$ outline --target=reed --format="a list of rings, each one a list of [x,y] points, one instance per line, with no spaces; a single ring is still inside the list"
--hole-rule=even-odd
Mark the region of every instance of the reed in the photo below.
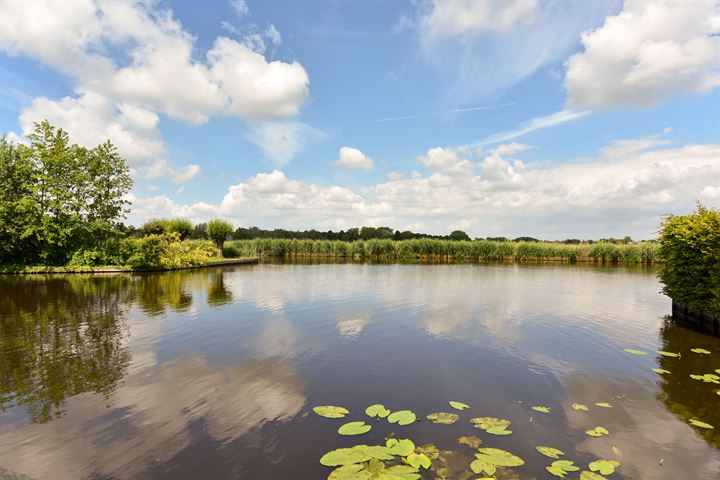
[[[583,244],[566,244],[551,242],[504,242],[487,240],[459,241],[423,238],[407,240],[374,239],[349,242],[334,240],[311,240],[262,238],[250,240],[237,240],[226,242],[222,254],[228,258],[251,256],[270,258],[342,258],[392,260],[405,259],[489,261],[540,262],[580,262],[603,263],[650,264],[659,262],[657,242],[647,242],[623,244],[605,243]]]

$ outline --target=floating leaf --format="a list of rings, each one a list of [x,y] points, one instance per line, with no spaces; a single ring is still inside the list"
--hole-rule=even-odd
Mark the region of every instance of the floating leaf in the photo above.
[[[416,414],[409,410],[401,410],[391,413],[387,418],[389,423],[397,423],[402,426],[410,424],[416,421]]]
[[[716,369],[715,372],[719,374],[720,374],[720,369]]]
[[[569,472],[578,471],[579,467],[575,466],[573,461],[569,460],[556,460],[550,465],[555,468],[559,468],[565,471],[565,472]]]
[[[662,374],[670,374],[671,372],[667,370],[660,368],[654,368],[652,369],[655,373]]]
[[[395,455],[402,456],[406,456],[414,452],[416,447],[412,441],[408,439],[397,439],[391,438],[386,441],[386,446],[390,454]]]
[[[713,374],[708,374],[700,375],[690,374],[690,378],[708,383],[720,384],[720,376]]]
[[[701,348],[695,348],[691,349],[692,352],[698,354],[703,354],[707,355],[711,354],[711,352],[705,349]]]
[[[609,431],[603,427],[599,426],[593,429],[587,430],[585,433],[590,436],[595,437],[601,437],[609,434]]]
[[[476,459],[471,463],[470,468],[475,474],[479,474],[484,473],[488,475],[494,475],[496,472],[496,467],[492,464],[486,463],[480,460]]]
[[[550,407],[542,406],[533,406],[532,409],[533,410],[538,412],[547,414],[551,411]]]
[[[366,408],[365,413],[369,416],[375,418],[375,417],[384,418],[388,416],[391,412],[387,409],[386,409],[384,405],[380,404],[375,404]]]
[[[599,472],[600,474],[605,476],[610,475],[615,472],[615,469],[620,466],[620,462],[613,460],[599,460],[592,462],[588,465],[589,469],[593,472]]]
[[[498,466],[514,467],[524,465],[525,461],[521,458],[511,453],[501,449],[493,448],[478,448],[480,453],[475,455],[477,459],[485,463],[489,463]]]
[[[328,480],[366,480],[370,478],[372,474],[364,471],[365,466],[361,464],[349,464],[336,469],[328,476]]]
[[[663,356],[668,357],[681,357],[681,354],[672,352],[657,350],[656,353]]]
[[[415,450],[416,453],[422,453],[424,454],[433,460],[438,459],[440,455],[439,449],[433,444],[427,444],[417,447]]]
[[[485,431],[490,434],[499,436],[503,436],[512,434],[512,431],[505,429],[507,428],[501,427],[492,427],[485,430]]]
[[[461,402],[453,401],[448,401],[449,405],[454,408],[461,411],[470,408],[467,404]]]
[[[453,424],[458,421],[459,417],[457,414],[452,413],[440,412],[435,413],[427,414],[427,419],[431,420],[433,423],[449,425]]]
[[[408,464],[417,469],[421,467],[425,469],[429,468],[431,464],[431,459],[424,454],[420,453],[421,454],[412,453],[405,458]]]
[[[342,418],[350,412],[348,410],[342,407],[334,406],[317,406],[312,409],[318,415],[327,418]]]
[[[560,455],[564,455],[564,452],[560,450],[551,447],[543,446],[536,446],[536,450],[540,453],[550,458],[558,459]]]
[[[697,427],[708,429],[714,429],[714,426],[713,426],[709,424],[695,419],[691,419],[690,422],[693,425]]]
[[[573,410],[583,411],[587,411],[589,410],[587,406],[583,404],[575,403],[573,403],[572,406]]]
[[[358,435],[363,434],[369,431],[372,427],[364,422],[360,421],[355,422],[350,422],[343,425],[338,429],[338,433],[342,435]]]
[[[599,402],[594,404],[596,405],[596,406],[604,408],[610,408],[614,407],[609,403],[605,402]]]
[[[380,460],[392,460],[393,456],[387,448],[382,446],[376,446],[358,445],[351,448],[340,448],[327,453],[319,460],[321,464],[327,466],[340,466],[364,462],[374,458]]]
[[[648,352],[640,350],[628,348],[629,349],[624,349],[625,352],[628,353],[635,355],[644,356],[648,355]]]
[[[479,437],[475,436],[462,436],[458,438],[458,444],[466,445],[476,450],[483,442]]]
[[[546,469],[548,472],[555,476],[557,476],[561,478],[565,478],[566,473],[562,468],[550,466],[547,466]]]
[[[582,471],[584,472],[581,472],[580,480],[606,480],[606,478],[602,476],[592,472],[586,471]]]
[[[416,480],[421,478],[421,476],[416,468],[406,465],[397,465],[388,468],[374,479],[372,476],[370,480]]]

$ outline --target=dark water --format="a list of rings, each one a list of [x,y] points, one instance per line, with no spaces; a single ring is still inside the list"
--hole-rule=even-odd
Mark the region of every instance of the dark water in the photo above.
[[[689,379],[689,373],[709,373],[720,367],[720,340],[666,323],[670,305],[652,272],[617,268],[562,266],[468,265],[269,264],[256,266],[144,275],[31,277],[0,277],[0,467],[41,479],[167,478],[324,479],[332,470],[317,463],[326,451],[359,443],[378,444],[391,434],[457,452],[453,478],[465,478],[472,452],[455,441],[461,435],[478,435],[487,447],[504,448],[524,458],[527,464],[499,478],[552,478],[543,468],[552,461],[535,452],[536,444],[559,448],[580,467],[597,458],[617,458],[623,464],[611,479],[720,479],[720,386]],[[365,417],[364,408],[379,401],[392,410],[411,409],[422,419],[430,412],[451,411],[449,399],[471,404],[454,426],[434,425],[427,420],[403,427]],[[470,417],[487,416],[511,419],[513,435],[497,437],[471,427]],[[360,437],[342,437],[335,432],[343,422],[367,420],[374,428]],[[311,412],[315,405],[341,405],[352,411],[346,420],[324,419]],[[611,435],[591,439],[583,431],[604,425]],[[706,431],[688,425],[695,417],[717,427]],[[682,352],[682,358],[658,358],[655,349]],[[622,352],[628,346],[652,352],[643,358]],[[590,405],[590,412],[572,411],[572,402]],[[533,404],[551,407],[550,415],[531,411]],[[661,377],[650,369],[660,366],[673,373]],[[711,356],[690,353],[694,347],[709,349]],[[611,402],[613,409],[594,407],[594,402]]]

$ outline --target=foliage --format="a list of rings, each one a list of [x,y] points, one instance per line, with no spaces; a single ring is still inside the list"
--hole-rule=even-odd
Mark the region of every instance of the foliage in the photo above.
[[[208,241],[191,241],[181,242],[178,233],[153,234],[140,238],[130,238],[120,241],[120,263],[139,269],[162,268],[184,268],[202,266],[215,252],[214,245]]]
[[[217,245],[218,249],[222,250],[223,244],[233,233],[233,225],[226,221],[218,219],[213,219],[208,222],[207,227],[207,237]]]
[[[148,221],[142,226],[140,230],[143,235],[161,234],[168,233],[177,233],[180,240],[184,240],[192,235],[194,231],[193,225],[189,220],[180,218],[176,218],[172,219],[152,219]]]
[[[682,216],[669,216],[663,221],[659,240],[660,248],[659,252],[665,263],[660,272],[660,279],[664,285],[663,292],[677,302],[691,310],[704,312],[710,315],[720,316],[720,210],[707,208],[699,204],[694,214]]]
[[[90,249],[117,235],[118,222],[124,216],[128,202],[125,197],[132,184],[128,167],[113,145],[108,141],[93,148],[87,148],[71,143],[68,135],[64,130],[55,128],[47,120],[35,124],[34,132],[28,135],[29,145],[14,144],[3,138],[0,142],[0,263],[63,265],[80,249]]]

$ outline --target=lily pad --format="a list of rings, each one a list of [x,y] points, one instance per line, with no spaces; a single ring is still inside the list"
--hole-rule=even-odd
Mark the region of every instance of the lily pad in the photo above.
[[[542,406],[533,406],[532,409],[533,410],[538,412],[547,414],[551,412],[551,411],[550,407]]]
[[[413,453],[409,455],[405,459],[408,464],[417,469],[421,467],[425,469],[429,468],[431,464],[431,459],[424,454],[420,453],[420,454]]]
[[[480,453],[475,455],[476,458],[482,462],[498,466],[512,467],[524,465],[525,461],[521,458],[511,453],[501,449],[493,448],[478,448]]]
[[[560,456],[565,455],[563,451],[551,447],[543,446],[536,446],[536,450],[540,453],[550,458],[558,459]]]
[[[613,460],[599,460],[592,462],[588,465],[589,469],[593,472],[599,472],[600,474],[605,476],[610,475],[615,472],[615,469],[620,466],[620,462]]]
[[[460,417],[456,414],[452,413],[440,412],[435,413],[428,414],[426,418],[430,420],[436,424],[441,424],[450,425],[456,423]]]
[[[331,451],[322,456],[319,463],[326,466],[341,466],[364,462],[372,459],[385,460],[389,460],[393,459],[393,455],[387,447],[380,446],[357,445],[351,448],[342,448]]]
[[[571,472],[578,471],[579,467],[575,466],[573,461],[567,460],[557,460],[545,469],[550,473],[561,478],[565,478],[566,474]]]
[[[669,352],[667,351],[657,350],[656,353],[663,356],[668,357],[673,357],[677,358],[681,357],[681,354],[679,353]]]
[[[654,368],[652,369],[655,373],[662,374],[670,374],[671,372],[667,370],[660,368]]]
[[[337,468],[328,476],[328,480],[367,480],[373,475],[369,472],[365,471],[365,466],[362,464],[351,464]]]
[[[397,423],[402,426],[411,424],[416,421],[416,414],[409,410],[401,410],[391,413],[387,418],[389,423]]]
[[[476,474],[480,474],[484,473],[488,475],[493,475],[496,473],[496,469],[495,465],[483,462],[483,461],[477,459],[471,462],[470,469]]]
[[[589,411],[589,409],[586,405],[577,403],[573,403],[572,405],[572,409],[578,411]]]
[[[690,374],[690,378],[707,383],[709,383],[720,384],[720,376],[713,374],[708,374],[700,375]]]
[[[458,444],[466,445],[474,449],[478,448],[482,445],[482,441],[479,437],[475,436],[462,436],[458,438]]]
[[[509,421],[504,419],[500,419],[492,417],[479,417],[471,419],[471,421],[476,427],[486,431],[487,433],[495,435],[508,435],[512,433],[512,431],[506,429],[512,423]]]
[[[346,416],[349,412],[348,410],[342,407],[334,406],[317,406],[312,409],[318,415],[327,418],[342,418]]]
[[[549,466],[545,467],[547,471],[553,475],[564,479],[567,473],[563,469],[559,467],[558,467]]]
[[[710,429],[714,429],[714,426],[713,426],[709,424],[695,419],[691,419],[690,422],[692,425],[701,428]]]
[[[599,426],[593,429],[587,430],[585,433],[590,436],[595,437],[601,437],[609,434],[609,431],[603,427]]]
[[[349,436],[354,435],[358,435],[366,433],[372,428],[370,425],[364,423],[366,422],[358,421],[356,422],[350,422],[343,425],[338,429],[338,434]]]
[[[594,404],[596,405],[596,406],[604,408],[610,408],[614,407],[609,403],[605,402],[599,402]]]
[[[376,417],[380,418],[384,418],[388,416],[391,412],[387,409],[386,409],[384,405],[380,404],[375,404],[366,408],[365,413],[369,416],[374,418]]]
[[[648,355],[648,352],[640,350],[628,348],[623,350],[627,353],[640,356],[644,356]]]
[[[393,455],[406,456],[414,452],[416,447],[412,441],[408,439],[397,439],[391,438],[386,441],[386,446],[389,453]]]
[[[349,465],[338,468],[331,473],[327,480],[416,480],[421,477],[418,470],[408,465],[398,465],[387,468],[380,462],[371,462],[367,464],[357,464]]]
[[[698,354],[702,354],[707,355],[711,354],[711,352],[705,349],[701,348],[695,348],[691,349],[691,352]]]
[[[592,472],[586,471],[582,471],[584,472],[581,472],[580,480],[607,480],[606,478],[602,476]]]
[[[461,402],[453,401],[449,401],[449,405],[454,408],[461,411],[470,408],[467,404]]]

